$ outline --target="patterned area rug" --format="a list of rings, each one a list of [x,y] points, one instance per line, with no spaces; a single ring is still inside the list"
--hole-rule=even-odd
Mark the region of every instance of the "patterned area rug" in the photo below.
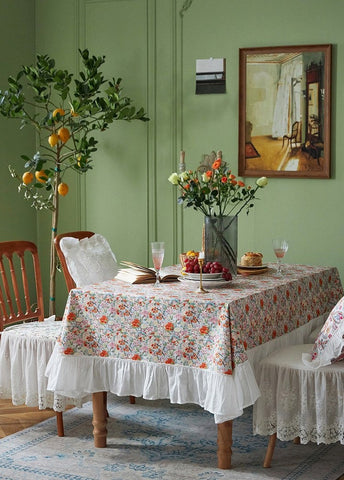
[[[64,414],[65,431],[66,437],[57,438],[55,417],[35,426],[0,440],[0,480],[40,480],[44,479],[83,480],[126,480],[143,479],[166,480],[264,480],[336,480],[344,471],[344,447],[340,445],[299,445],[278,442],[271,469],[263,469],[262,464],[268,439],[251,435],[252,409],[248,408],[243,416],[235,420],[233,430],[233,444],[232,471],[217,469],[216,444],[217,431],[212,415],[193,405],[170,405],[168,401],[146,401],[138,398],[135,405],[130,405],[128,399],[109,395],[108,407],[110,418],[108,424],[108,448],[96,450],[93,445],[92,426],[92,406],[90,402],[81,409],[72,409]]]

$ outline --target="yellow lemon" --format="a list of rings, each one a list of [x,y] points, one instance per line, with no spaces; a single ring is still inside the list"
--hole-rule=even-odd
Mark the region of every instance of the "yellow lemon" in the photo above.
[[[66,143],[70,137],[70,133],[68,129],[64,127],[61,127],[58,131],[58,136],[60,140],[64,143]]]
[[[27,185],[31,183],[34,177],[34,175],[30,172],[25,172],[22,177],[22,180],[25,185]]]
[[[68,193],[69,189],[68,185],[65,183],[60,183],[58,186],[58,193],[63,196],[64,196]]]
[[[35,176],[38,182],[42,183],[46,183],[46,182],[48,178],[44,170],[40,170],[42,171],[37,171],[35,172]]]
[[[54,110],[53,113],[53,119],[54,117],[54,120],[58,113],[60,116],[64,116],[65,115],[65,111],[61,108],[58,108]]]
[[[53,147],[58,143],[59,139],[58,135],[55,133],[54,133],[49,136],[48,141],[51,147]]]

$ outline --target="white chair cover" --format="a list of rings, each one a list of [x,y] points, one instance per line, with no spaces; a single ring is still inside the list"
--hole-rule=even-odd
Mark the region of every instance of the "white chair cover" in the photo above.
[[[82,406],[86,401],[90,400],[90,396],[81,398],[69,398],[47,391],[47,377],[45,377],[45,369],[55,346],[57,337],[60,332],[62,323],[53,321],[23,323],[5,329],[1,334],[0,351],[0,398],[12,399],[13,405],[37,406],[41,409],[50,408],[60,412],[64,411],[67,405]]]
[[[253,430],[255,434],[268,435],[275,433],[280,440],[291,440],[299,436],[301,443],[311,442],[328,444],[338,442],[344,445],[344,361],[339,362],[316,369],[307,366],[303,363],[302,354],[312,351],[313,344],[306,345],[293,345],[272,354],[260,363],[260,367],[257,371],[257,382],[261,392],[261,396],[254,405]]]

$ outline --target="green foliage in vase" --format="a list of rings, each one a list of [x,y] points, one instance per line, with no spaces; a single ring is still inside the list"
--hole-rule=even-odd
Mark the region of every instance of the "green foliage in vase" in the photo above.
[[[67,71],[56,67],[55,60],[46,55],[37,55],[35,65],[23,66],[17,74],[8,78],[8,87],[5,91],[0,90],[0,114],[7,118],[20,120],[20,128],[30,125],[36,130],[38,149],[34,153],[20,155],[24,163],[23,173],[19,174],[9,165],[10,173],[19,183],[19,190],[35,209],[48,209],[52,211],[51,266],[50,299],[54,302],[54,288],[56,264],[53,241],[57,231],[59,195],[65,196],[68,192],[68,185],[61,180],[68,169],[78,174],[84,174],[93,167],[93,157],[97,149],[98,142],[94,135],[108,129],[112,123],[118,120],[130,121],[139,120],[144,122],[149,120],[143,108],[137,109],[130,98],[122,95],[121,78],[106,80],[100,68],[105,62],[105,56],[93,56],[86,50],[79,50],[81,58],[82,68],[77,77]]]

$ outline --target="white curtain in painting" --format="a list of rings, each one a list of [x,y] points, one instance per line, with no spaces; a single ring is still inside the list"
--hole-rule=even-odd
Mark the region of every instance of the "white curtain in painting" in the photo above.
[[[272,138],[278,138],[283,137],[283,135],[290,133],[292,124],[296,121],[300,121],[301,82],[303,70],[303,64],[301,55],[290,62],[281,65],[280,78],[278,84],[272,129]]]

